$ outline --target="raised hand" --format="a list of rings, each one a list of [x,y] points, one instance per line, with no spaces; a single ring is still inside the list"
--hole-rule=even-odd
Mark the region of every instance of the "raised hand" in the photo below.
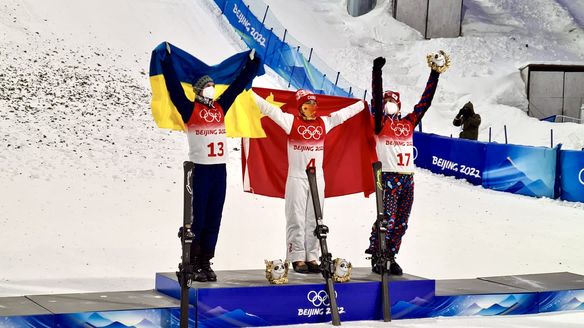
[[[378,57],[374,59],[373,64],[373,68],[376,69],[380,69],[385,65],[386,61],[387,60],[383,57]]]

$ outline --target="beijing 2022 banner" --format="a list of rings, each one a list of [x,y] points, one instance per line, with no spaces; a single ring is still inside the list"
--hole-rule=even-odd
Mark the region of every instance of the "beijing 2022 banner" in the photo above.
[[[414,137],[414,147],[415,145],[414,157],[416,166],[428,169],[435,173],[447,175],[466,180],[473,184],[478,185],[482,185],[482,174],[485,158],[485,143],[424,133],[415,132]]]

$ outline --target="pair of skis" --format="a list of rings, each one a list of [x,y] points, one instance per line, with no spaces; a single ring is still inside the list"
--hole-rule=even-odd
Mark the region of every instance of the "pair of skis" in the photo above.
[[[378,247],[376,253],[373,257],[376,261],[375,265],[379,270],[381,277],[381,282],[383,306],[383,318],[385,322],[391,322],[391,308],[389,288],[389,273],[390,261],[389,254],[387,250],[387,244],[386,240],[387,230],[387,220],[384,213],[383,202],[383,185],[381,177],[382,165],[380,161],[373,163],[373,169],[375,188],[377,214],[375,226],[378,242]]]
[[[334,264],[332,259],[332,255],[328,250],[327,242],[326,240],[329,230],[327,226],[323,224],[323,219],[317,185],[316,170],[314,166],[308,166],[306,170],[314,208],[316,223],[316,227],[313,234],[318,238],[321,250],[320,263],[321,272],[325,280],[326,285],[326,289],[330,303],[332,322],[332,326],[340,326],[341,324],[334,285],[333,275],[334,271]]]
[[[381,179],[381,173],[382,165],[380,161],[373,163],[373,171],[375,186],[377,216],[375,224],[378,242],[378,246],[377,253],[373,255],[377,262],[374,264],[380,269],[383,306],[383,318],[385,322],[391,322],[391,306],[389,288],[389,274],[390,260],[387,248],[386,236],[387,232],[387,220],[384,213],[383,204],[383,185]],[[321,258],[320,256],[322,274],[325,280],[331,308],[332,324],[336,326],[340,325],[340,320],[332,276],[334,269],[332,259],[332,255],[328,250],[326,239],[328,231],[328,227],[322,223],[322,214],[316,180],[316,171],[314,167],[307,167],[306,171],[310,187],[315,212],[316,224],[315,235],[319,240],[321,248]]]
[[[179,230],[178,237],[181,239],[182,253],[181,263],[179,263],[179,269],[176,273],[181,290],[180,301],[180,328],[188,328],[189,314],[189,289],[191,285],[191,280],[193,273],[193,268],[190,262],[190,253],[191,247],[194,237],[192,230],[193,219],[192,208],[192,197],[193,193],[192,186],[192,176],[194,167],[194,163],[186,160],[183,164],[184,171],[183,198],[183,224]]]

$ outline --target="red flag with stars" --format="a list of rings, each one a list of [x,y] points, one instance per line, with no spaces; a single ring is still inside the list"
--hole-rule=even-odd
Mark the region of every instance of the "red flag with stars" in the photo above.
[[[374,192],[373,176],[371,163],[376,161],[375,145],[369,111],[367,106],[363,111],[331,130],[325,139],[323,168],[325,181],[325,197],[333,197],[363,192],[366,197]],[[268,117],[261,117],[261,124],[266,134],[267,138],[242,139],[242,166],[245,191],[267,196],[284,198],[284,194],[288,168],[287,147],[287,141],[288,137],[282,129]],[[253,91],[286,112],[296,115],[298,114],[295,104],[294,92],[282,90],[262,88],[253,88]],[[325,116],[354,103],[359,99],[324,95],[317,95],[318,115]]]

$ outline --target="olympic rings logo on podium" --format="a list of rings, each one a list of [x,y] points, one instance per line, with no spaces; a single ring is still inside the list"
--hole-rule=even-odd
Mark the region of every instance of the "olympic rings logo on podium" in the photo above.
[[[578,179],[580,183],[580,184],[584,185],[584,167],[583,169],[579,171],[578,175]]]
[[[323,134],[322,127],[318,126],[318,127],[313,126],[309,126],[307,127],[302,125],[297,128],[297,132],[305,139],[308,140],[312,139],[317,140],[319,140]]]
[[[202,119],[206,122],[208,123],[215,122],[220,122],[221,120],[222,114],[219,112],[212,112],[211,110],[203,109],[202,109],[199,114]]]
[[[308,301],[312,303],[315,307],[318,307],[323,305],[328,306],[330,306],[330,301],[327,293],[325,290],[321,290],[317,292],[313,290],[312,289],[309,293],[308,291],[307,297]]]

